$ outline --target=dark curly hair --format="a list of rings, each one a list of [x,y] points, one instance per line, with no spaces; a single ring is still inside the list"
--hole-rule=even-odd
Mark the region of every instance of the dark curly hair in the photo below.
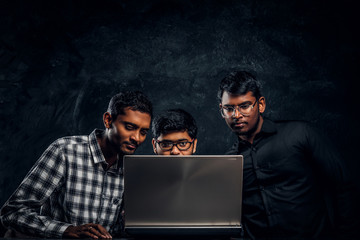
[[[180,109],[170,109],[160,114],[153,119],[152,126],[152,130],[153,136],[156,140],[161,134],[166,134],[173,131],[187,131],[191,138],[196,138],[197,134],[197,128],[195,120],[189,113],[184,110]]]
[[[138,111],[145,113],[148,113],[152,118],[152,104],[146,95],[145,95],[140,91],[127,91],[125,92],[121,92],[112,97],[109,103],[107,112],[108,111],[110,113],[113,119],[116,119],[118,115],[122,115],[125,114],[124,111],[125,108],[130,107],[131,110]]]
[[[261,89],[261,84],[255,77],[255,76],[248,72],[244,71],[236,71],[232,72],[227,76],[223,79],[221,81],[217,96],[220,103],[224,92],[225,91],[231,94],[239,95],[243,95],[250,91],[251,92],[252,92],[255,98],[258,99],[262,96]]]

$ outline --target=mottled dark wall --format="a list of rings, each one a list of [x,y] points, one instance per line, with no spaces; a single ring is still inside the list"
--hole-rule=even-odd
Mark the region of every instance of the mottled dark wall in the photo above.
[[[167,108],[181,107],[193,114],[199,125],[198,154],[222,154],[231,146],[234,138],[219,115],[216,94],[219,82],[231,69],[245,69],[255,72],[264,85],[264,94],[267,99],[266,115],[275,119],[296,119],[307,120],[315,124],[331,138],[340,150],[353,173],[359,170],[357,137],[359,133],[357,126],[355,97],[359,51],[359,18],[356,12],[355,1],[312,1],[308,0],[286,1],[185,1],[175,0],[133,1],[129,0],[77,1],[14,1],[0,1],[0,102],[1,106],[0,179],[0,206],[4,203],[40,155],[51,142],[64,135],[88,134],[95,128],[102,128],[102,115],[111,96],[121,90],[136,89],[144,91],[152,99],[156,113]],[[136,153],[143,154],[152,154],[151,135]]]

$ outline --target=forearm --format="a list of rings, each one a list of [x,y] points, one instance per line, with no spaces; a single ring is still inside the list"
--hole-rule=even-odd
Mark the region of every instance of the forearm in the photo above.
[[[41,237],[61,237],[62,233],[67,228],[68,224],[57,221],[52,217],[43,215],[50,215],[49,213],[45,214],[40,214],[40,208],[47,206],[48,212],[55,211],[53,204],[49,202],[51,198],[58,199],[59,190],[63,185],[63,178],[65,169],[63,160],[58,152],[58,149],[53,145],[51,145],[34,165],[20,185],[5,204],[1,210],[0,215],[2,223],[6,227],[28,235],[33,235]],[[62,208],[59,204],[56,208]]]
[[[47,216],[43,216],[39,214],[37,210],[26,206],[25,204],[18,204],[18,201],[8,201],[1,210],[1,220],[3,224],[6,228],[12,229],[27,235],[31,236],[42,237],[46,237],[61,238],[64,231],[70,224],[54,220]]]

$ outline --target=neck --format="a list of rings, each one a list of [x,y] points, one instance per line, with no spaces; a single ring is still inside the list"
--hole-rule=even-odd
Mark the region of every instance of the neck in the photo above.
[[[253,131],[249,131],[249,132],[243,135],[238,135],[238,137],[242,140],[246,141],[252,144],[254,140],[256,135],[260,132],[263,124],[263,118],[260,114],[259,119],[257,124],[254,128]]]
[[[107,136],[107,135],[106,131],[101,137],[97,139],[98,142],[100,146],[101,150],[108,165],[108,169],[109,168],[116,163],[117,160],[121,157],[119,153],[113,148]]]

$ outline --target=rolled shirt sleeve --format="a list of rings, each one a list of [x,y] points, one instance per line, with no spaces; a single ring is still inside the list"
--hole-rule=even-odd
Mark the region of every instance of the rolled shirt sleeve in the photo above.
[[[4,226],[26,234],[47,237],[52,237],[59,238],[70,224],[58,221],[51,218],[51,216],[41,216],[40,214],[41,208],[50,197],[54,197],[64,183],[65,163],[62,157],[56,142],[49,146],[39,159],[13,194],[1,210],[1,220]]]

